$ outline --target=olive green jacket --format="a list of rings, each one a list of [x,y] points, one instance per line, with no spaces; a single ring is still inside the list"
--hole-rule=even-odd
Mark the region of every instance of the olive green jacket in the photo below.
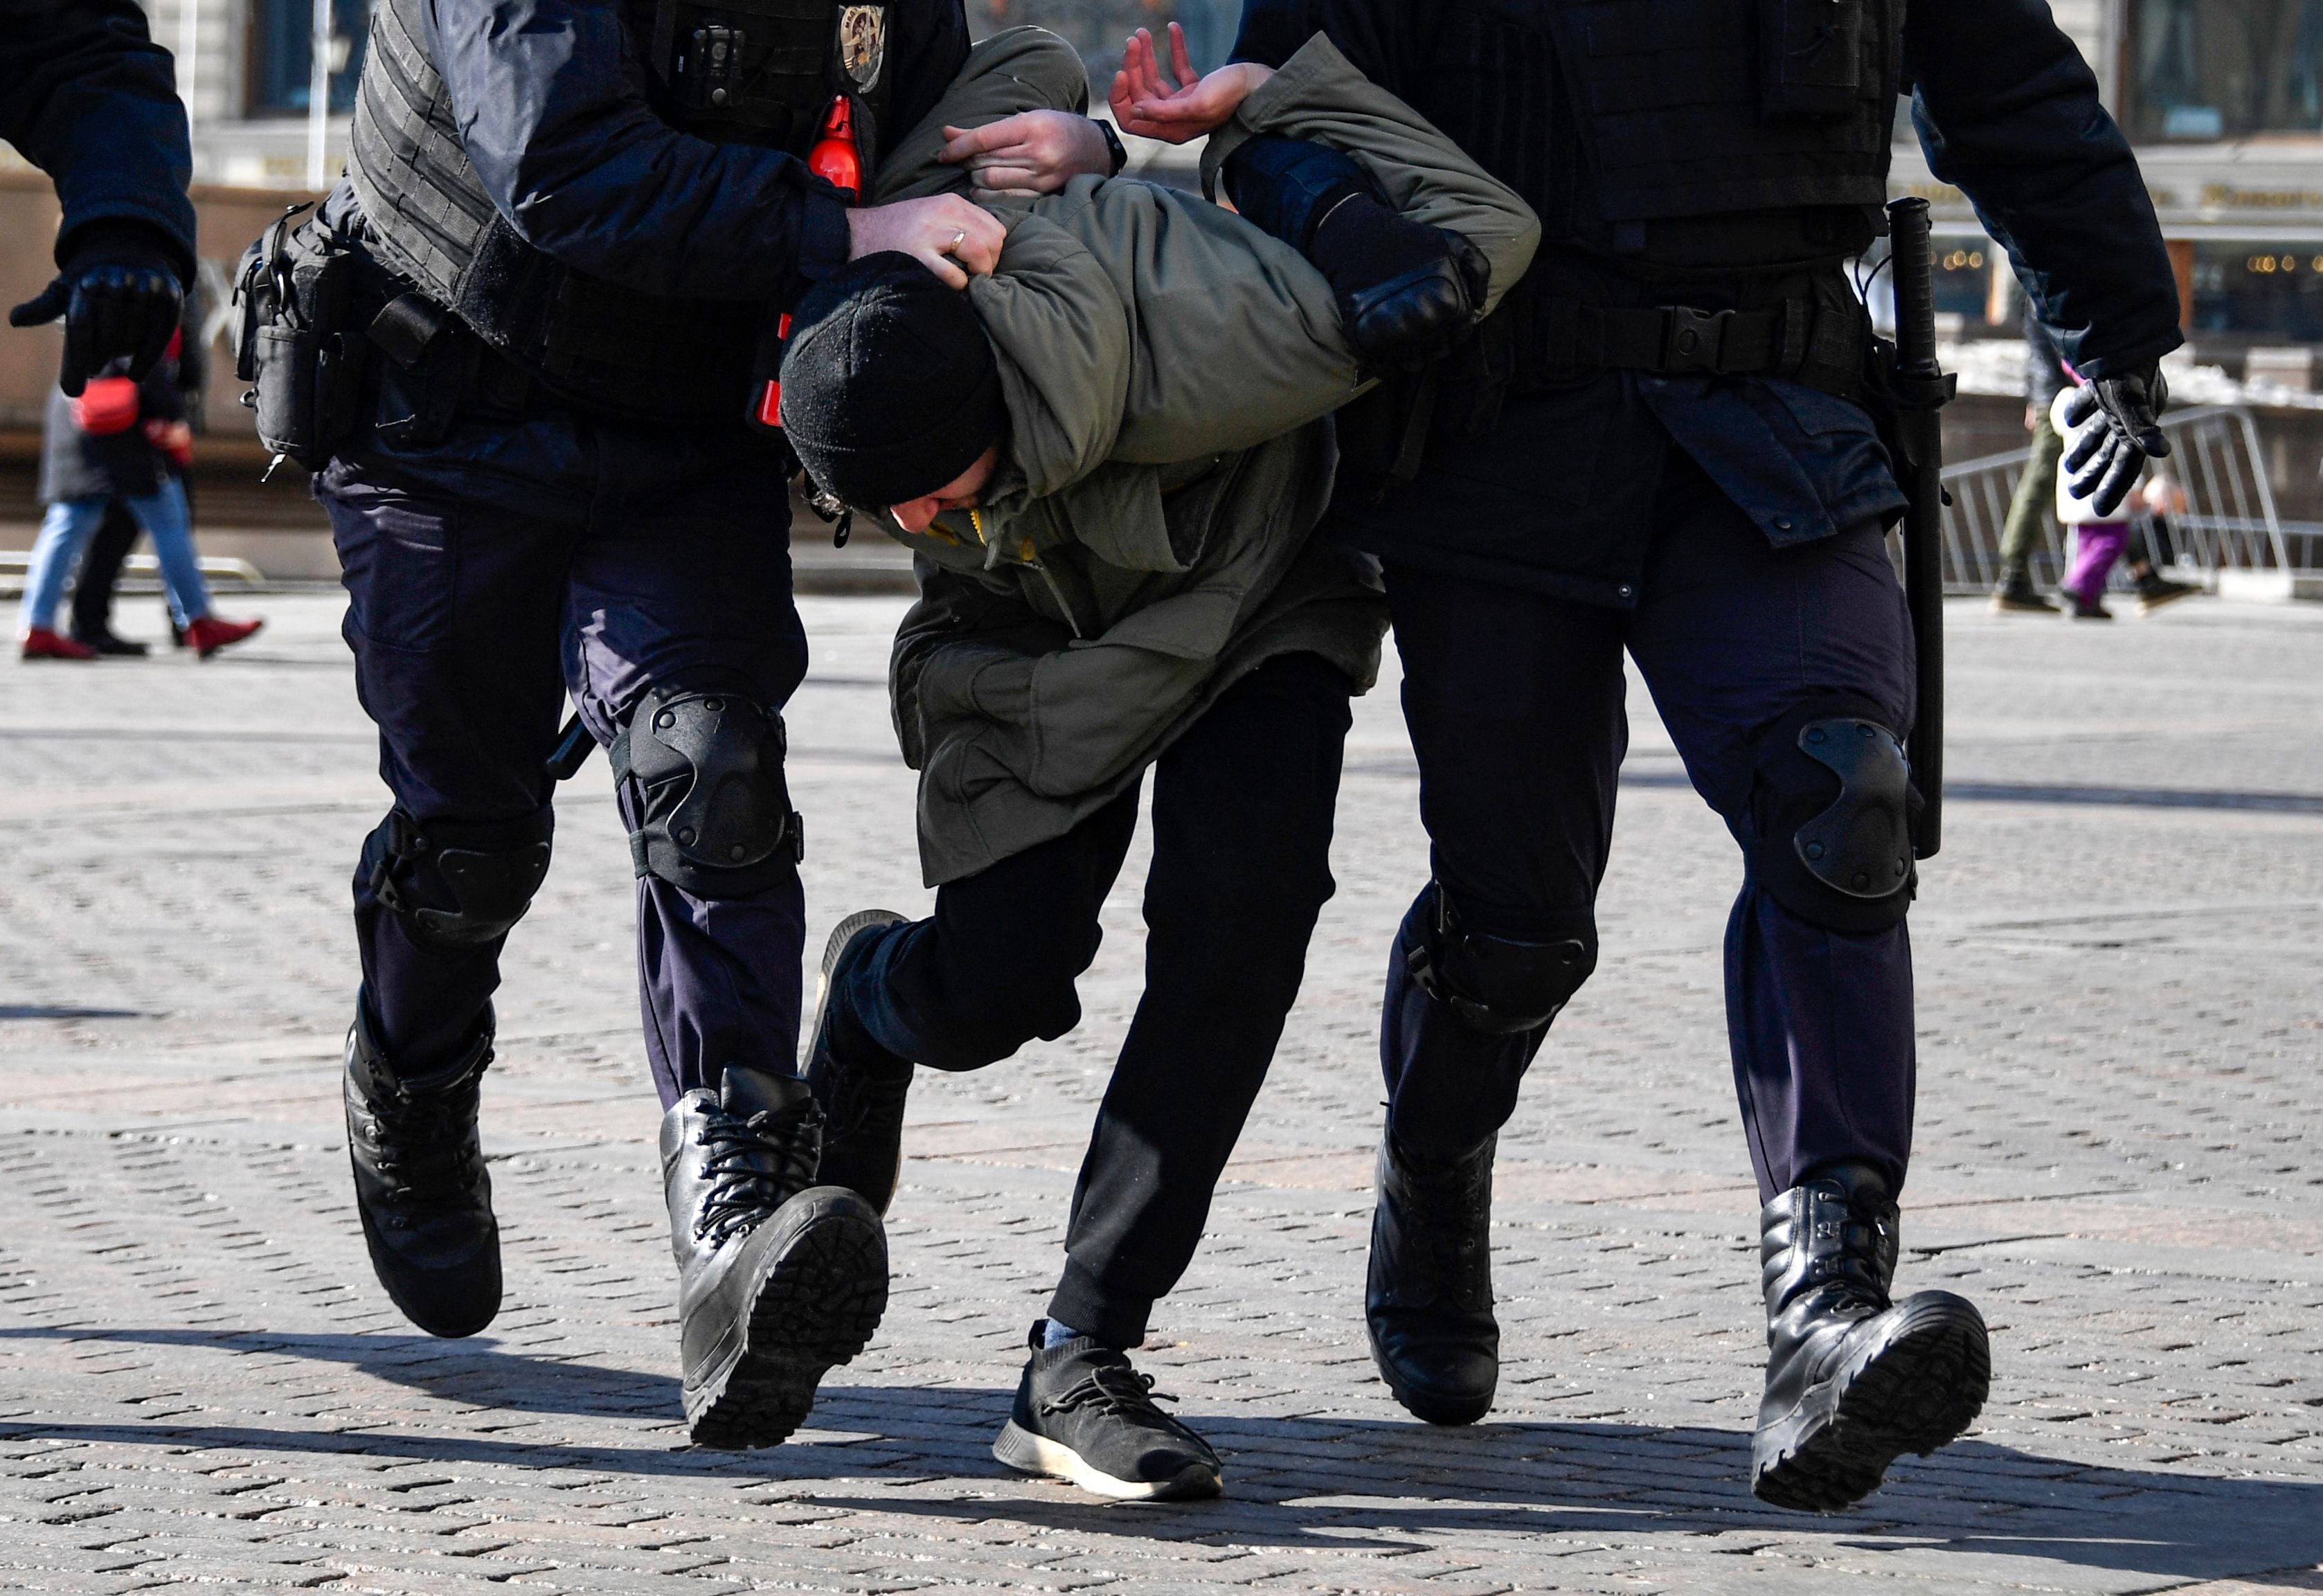
[[[906,761],[922,773],[918,814],[923,876],[931,885],[958,879],[1068,830],[1119,794],[1234,682],[1270,657],[1304,650],[1336,663],[1358,692],[1373,681],[1386,618],[1375,575],[1361,559],[1310,535],[1328,500],[1336,457],[1327,416],[1364,387],[1326,282],[1295,251],[1199,197],[1139,181],[1081,177],[1051,197],[988,202],[1009,233],[996,272],[968,290],[996,353],[1011,429],[998,473],[976,511],[949,513],[921,536],[883,527],[914,550],[922,597],[900,628],[891,665],[894,715]],[[1539,228],[1530,210],[1397,99],[1368,83],[1318,34],[1249,100],[1214,147],[1264,132],[1329,142],[1359,159],[1405,215],[1466,235],[1490,261],[1494,298],[1528,266]],[[1028,26],[979,43],[945,98],[882,161],[876,202],[967,189],[965,173],[935,161],[943,125],[977,126],[1024,109],[1084,110],[1088,80],[1077,54],[1056,36]]]

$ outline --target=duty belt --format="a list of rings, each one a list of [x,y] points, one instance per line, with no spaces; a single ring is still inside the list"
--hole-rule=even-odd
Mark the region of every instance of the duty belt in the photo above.
[[[1541,295],[1517,327],[1517,375],[1556,380],[1584,371],[1652,371],[1659,376],[1759,374],[1786,376],[1821,387],[1852,388],[1863,367],[1863,317],[1818,310],[1812,299],[1781,299],[1765,309],[1704,311],[1685,305],[1617,307]]]
[[[1543,374],[1618,368],[1665,374],[1791,373],[1804,366],[1813,344],[1814,308],[1807,300],[1785,300],[1768,309],[1705,311],[1678,305],[1651,308],[1602,307],[1567,298],[1546,298],[1535,303],[1529,336],[1519,333],[1520,369],[1536,365]]]

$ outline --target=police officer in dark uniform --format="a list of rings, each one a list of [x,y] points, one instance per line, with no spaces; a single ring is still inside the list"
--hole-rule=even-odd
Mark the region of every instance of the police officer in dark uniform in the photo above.
[[[194,280],[196,218],[186,191],[190,167],[188,128],[168,53],[151,42],[143,14],[132,0],[0,0],[0,135],[53,179],[64,213],[53,252],[60,272],[41,295],[11,310],[10,325],[25,327],[65,318],[66,335],[60,383],[67,395],[79,397],[89,376],[117,357],[129,357],[128,375],[142,379],[161,355],[177,326],[185,288]]]
[[[785,450],[745,424],[769,327],[808,284],[860,253],[901,248],[959,287],[997,255],[999,225],[957,197],[858,210],[802,164],[839,103],[865,161],[932,106],[969,46],[960,1],[377,0],[344,179],[313,222],[260,242],[245,267],[262,435],[319,455],[314,491],[330,516],[352,602],[344,627],[396,804],[365,844],[354,885],[363,982],[347,1048],[345,1093],[357,1200],[376,1273],[406,1316],[438,1335],[473,1335],[492,1319],[502,1294],[497,1235],[476,1129],[479,1079],[491,1058],[499,951],[546,874],[561,700],[609,751],[636,870],[646,1052],[666,1110],[660,1145],[680,1280],[685,1414],[697,1441],[724,1446],[778,1443],[803,1419],[822,1371],[861,1348],[886,1302],[886,1247],[876,1213],[854,1193],[814,1186],[820,1121],[794,1068],[803,923],[800,821],[785,792],[781,708],[804,674],[806,645],[791,597]]]
[[[1318,29],[1537,207],[1546,241],[1527,279],[1472,342],[1342,420],[1336,532],[1384,562],[1434,864],[1391,955],[1382,1045],[1389,1094],[1366,1307],[1375,1359],[1398,1399],[1424,1419],[1462,1424],[1489,1409],[1498,1372],[1487,1227],[1493,1142],[1550,1023],[1596,964],[1593,901],[1605,862],[1624,733],[1622,650],[1637,659],[1696,788],[1729,824],[1747,863],[1725,954],[1732,1061],[1759,1187],[1770,1356],[1752,1463],[1754,1490],[1771,1502],[1831,1510],[1873,1491],[1894,1456],[1949,1443],[1979,1411],[1989,1376],[1985,1327],[1971,1304],[1943,1292],[1890,1298],[1914,1094],[1912,977],[1905,917],[1914,887],[1903,740],[1914,720],[1912,633],[1882,536],[1905,506],[1880,434],[1881,363],[1843,264],[1874,248],[1900,87],[1937,176],[1968,192],[2108,421],[2069,467],[2116,499],[2160,439],[2158,359],[2180,342],[2172,277],[2139,173],[2088,69],[2037,0],[1250,0],[1237,55],[1278,65]],[[1228,188],[1243,212],[1292,240],[1310,236],[1360,174],[1318,147],[1259,140],[1228,164]]]

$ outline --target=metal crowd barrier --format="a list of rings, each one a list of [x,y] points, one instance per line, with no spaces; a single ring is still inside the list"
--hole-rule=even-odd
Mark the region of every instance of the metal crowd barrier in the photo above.
[[[2173,452],[2162,467],[2184,489],[2188,508],[2169,519],[2165,533],[2141,516],[2133,532],[2133,547],[2183,580],[2198,579],[2213,591],[2236,584],[2237,575],[2263,573],[2288,589],[2295,577],[2314,575],[2323,528],[2286,528],[2277,514],[2253,416],[2242,407],[2206,406],[2169,414],[2162,423]],[[2000,540],[2017,482],[2031,452],[2029,448],[1948,464],[1942,477],[1950,501],[1944,518],[1944,582],[1948,593],[1988,592],[1998,579]],[[2052,585],[2061,578],[2067,555],[2052,497],[2042,508],[2041,529],[2032,562],[2035,582]],[[2126,573],[2116,566],[2114,582],[2126,585]],[[2300,545],[2296,561],[2290,546]]]

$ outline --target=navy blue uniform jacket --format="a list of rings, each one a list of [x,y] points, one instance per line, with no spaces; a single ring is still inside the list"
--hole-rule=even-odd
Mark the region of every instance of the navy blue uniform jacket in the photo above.
[[[1664,377],[1618,370],[1514,399],[1488,435],[1433,444],[1419,479],[1378,503],[1341,501],[1332,518],[1339,536],[1378,555],[1454,574],[1625,608],[1637,601],[1662,454],[1674,438],[1776,546],[1814,540],[1866,519],[1893,520],[1905,504],[1867,415],[1857,406],[1792,382],[1749,377]],[[2126,142],[2099,101],[2096,79],[2041,0],[1945,0],[1909,8],[1903,44],[1915,124],[1935,176],[1965,190],[2075,367],[2092,377],[2142,368],[2180,344],[2176,289],[2150,201]],[[1467,11],[1539,32],[1541,75],[1553,71],[1547,0],[1249,0],[1236,56],[1276,65],[1321,30],[1376,82],[1397,93],[1546,214],[1538,160],[1501,163],[1479,143],[1523,108],[1492,103],[1520,74],[1489,82],[1437,55],[1446,14]],[[1543,103],[1556,87],[1544,80],[1529,96]]]
[[[643,64],[631,51],[618,0],[429,0],[426,44],[450,95],[466,154],[493,205],[527,242],[573,270],[637,291],[666,297],[789,302],[810,282],[843,266],[849,248],[843,203],[788,153],[756,146],[712,142],[676,130],[647,104]],[[889,24],[890,131],[906,130],[930,109],[965,60],[969,41],[961,0],[898,0]],[[351,203],[351,191],[342,188],[333,210]]]
[[[133,0],[0,0],[0,135],[52,178],[64,210],[55,252],[60,264],[69,259],[78,229],[99,221],[130,221],[151,225],[175,252],[182,281],[193,281],[195,216],[186,192],[191,161],[186,116],[175,92],[171,58],[150,41],[143,14]]]

